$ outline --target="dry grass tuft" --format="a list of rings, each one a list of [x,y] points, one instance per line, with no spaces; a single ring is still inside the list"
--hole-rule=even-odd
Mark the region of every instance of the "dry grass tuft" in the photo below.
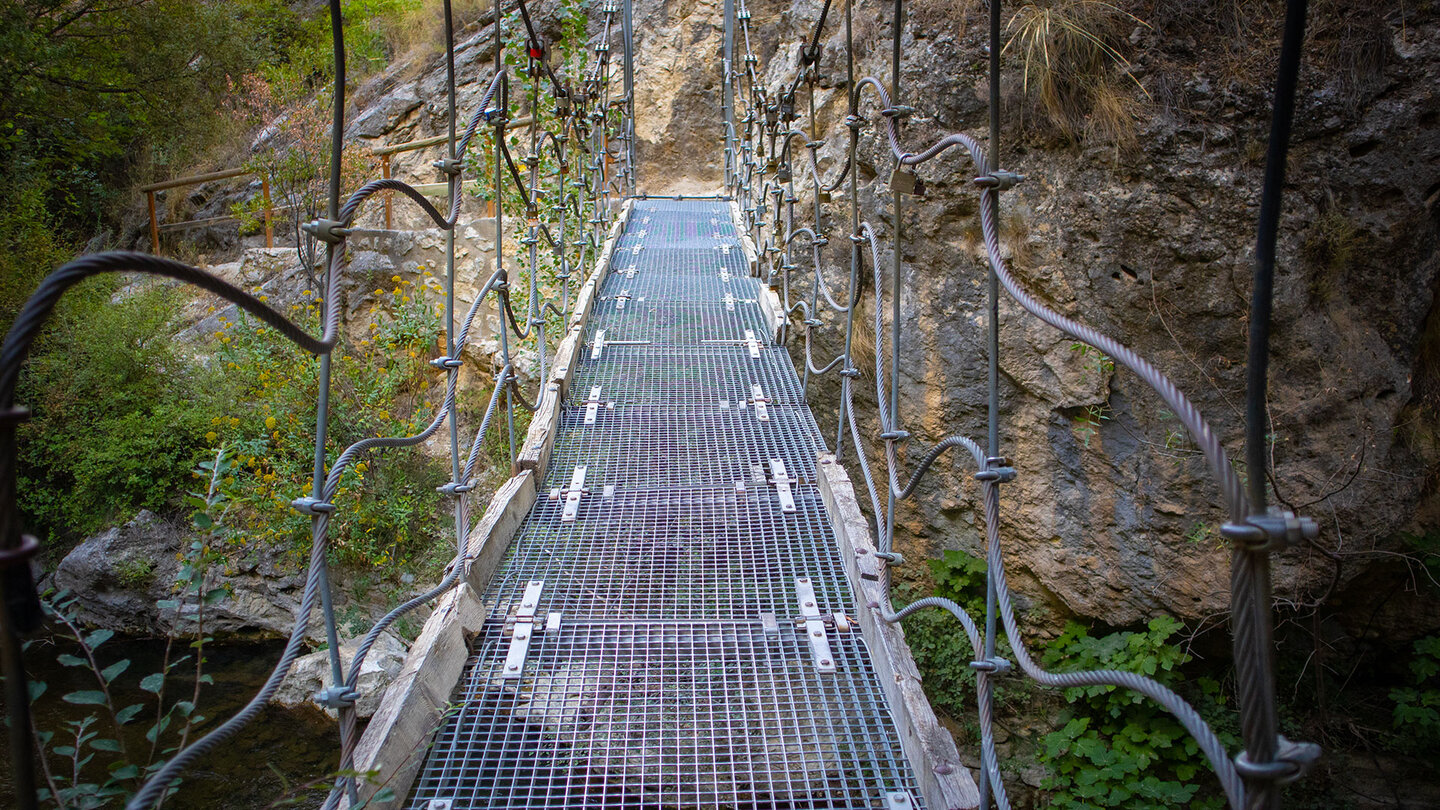
[[[1044,2],[1028,2],[1018,7],[1007,25],[1010,36],[1003,51],[1017,53],[1022,65],[1022,89],[1065,139],[1099,138],[1122,146],[1134,143],[1132,105],[1115,73],[1129,69],[1130,63],[1116,47],[1126,27],[1147,24],[1136,16],[1104,0],[1048,0]],[[1134,77],[1126,76],[1142,93],[1146,90]]]

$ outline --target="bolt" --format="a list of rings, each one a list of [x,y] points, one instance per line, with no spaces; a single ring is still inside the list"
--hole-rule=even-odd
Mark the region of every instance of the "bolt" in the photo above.
[[[804,603],[805,607],[814,607],[815,603],[812,601],[807,601]]]
[[[823,636],[823,633],[820,631],[815,631],[811,634],[815,637],[819,638]]]
[[[820,660],[820,664],[823,666],[830,666],[832,663],[831,659],[825,658]]]
[[[950,775],[953,771],[953,767],[948,763],[940,763],[933,769],[937,774],[944,775]]]
[[[510,664],[506,666],[508,671],[513,671],[518,670],[518,664]]]

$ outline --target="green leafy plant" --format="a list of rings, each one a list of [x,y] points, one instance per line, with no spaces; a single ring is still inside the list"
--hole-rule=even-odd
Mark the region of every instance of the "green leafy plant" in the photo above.
[[[1391,690],[1389,697],[1393,703],[1392,724],[1398,736],[1398,747],[1416,752],[1433,751],[1440,742],[1440,636],[1430,636],[1416,641],[1413,647],[1415,656],[1409,663],[1412,685]]]
[[[1043,736],[1038,758],[1051,772],[1045,783],[1051,807],[1078,810],[1082,808],[1221,808],[1223,797],[1200,791],[1201,775],[1206,767],[1197,745],[1174,717],[1140,694],[1110,685],[1066,688],[1063,694],[1069,705],[1060,718],[1062,727]],[[1052,671],[1118,669],[1146,675],[1173,686],[1178,679],[1178,668],[1189,660],[1188,654],[1171,640],[1183,626],[1168,615],[1152,619],[1144,631],[1121,631],[1097,637],[1075,621],[1043,652],[1041,664]],[[1219,683],[1207,678],[1191,679],[1197,698],[1210,705],[1224,703]]]
[[[309,488],[313,465],[313,424],[317,379],[314,358],[245,317],[225,322],[215,336],[217,365],[235,380],[226,392],[231,404],[212,412],[229,414],[211,417],[204,439],[213,446],[227,446],[233,462],[219,483],[232,508],[231,522],[237,530],[228,541],[233,554],[261,542],[292,550],[297,563],[310,546],[310,520],[291,509],[290,501]],[[436,301],[428,270],[418,284],[394,275],[389,290],[378,288],[368,333],[336,353],[329,453],[331,457],[360,438],[416,434],[432,418],[444,396],[443,385],[428,364],[441,341],[443,306]],[[379,460],[362,458],[345,470],[335,497],[337,512],[330,529],[335,560],[342,565],[395,571],[426,560],[442,531],[434,489],[448,479],[445,464],[415,452],[398,452]],[[312,292],[291,306],[291,315],[313,326],[318,325],[319,300]]]
[[[58,653],[57,662],[63,666],[87,670],[94,676],[95,688],[70,691],[60,697],[64,703],[80,707],[95,707],[93,712],[65,721],[63,732],[31,728],[45,781],[39,799],[58,808],[105,808],[132,795],[173,753],[186,745],[194,729],[206,720],[198,711],[202,686],[214,683],[205,670],[205,609],[229,594],[225,587],[213,587],[222,558],[210,541],[225,533],[223,519],[226,502],[219,486],[230,465],[223,447],[198,469],[209,479],[206,493],[191,493],[192,521],[200,536],[185,551],[175,582],[175,598],[160,601],[159,607],[183,617],[192,630],[186,655],[173,655],[177,638],[168,638],[160,670],[136,677],[130,658],[107,659],[101,648],[115,636],[109,629],[84,631],[74,617],[75,598],[63,592],[44,602],[48,615],[59,629],[55,639],[74,647],[76,653]],[[143,701],[121,706],[115,688],[126,675],[135,679],[135,688],[151,697]],[[191,689],[181,697],[167,696],[167,683],[181,667],[191,670]],[[44,681],[32,682],[32,702],[44,695],[48,687]]]

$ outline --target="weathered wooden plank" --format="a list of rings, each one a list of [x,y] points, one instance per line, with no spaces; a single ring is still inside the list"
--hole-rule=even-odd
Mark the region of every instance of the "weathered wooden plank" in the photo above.
[[[521,451],[516,459],[516,471],[527,470],[532,471],[537,479],[544,478],[558,425],[560,394],[560,384],[553,381],[547,384],[540,401],[537,405]]]
[[[966,810],[979,807],[979,791],[968,769],[962,764],[952,736],[940,724],[922,690],[920,674],[899,625],[882,622],[868,605],[884,600],[879,576],[881,563],[874,555],[876,548],[847,474],[831,453],[821,453],[818,466],[818,484],[858,603],[857,615],[877,673],[887,697],[905,753],[914,767],[926,805],[935,810]]]

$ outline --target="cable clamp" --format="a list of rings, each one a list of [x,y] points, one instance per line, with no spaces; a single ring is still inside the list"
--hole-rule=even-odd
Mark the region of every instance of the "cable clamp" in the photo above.
[[[1012,467],[1009,458],[1001,456],[986,457],[984,468],[975,474],[976,480],[988,482],[993,481],[999,483],[1004,483],[1014,480],[1018,472]]]
[[[1220,534],[1248,551],[1257,552],[1277,551],[1296,545],[1304,540],[1311,540],[1319,536],[1319,526],[1313,519],[1298,516],[1292,511],[1273,506],[1263,515],[1252,515],[1240,523],[1227,522],[1220,527]]]
[[[436,369],[449,370],[458,369],[463,365],[463,361],[458,358],[453,358],[446,356],[441,356],[429,361],[429,364]]]
[[[302,230],[313,237],[332,245],[340,243],[351,232],[344,222],[321,218],[300,225]]]
[[[736,15],[739,20],[747,20],[751,19],[751,12],[747,9],[740,9]]]
[[[456,158],[446,158],[435,161],[432,165],[440,172],[448,176],[456,176],[460,175],[463,169],[463,165],[462,161]]]
[[[857,233],[848,235],[853,244],[858,245],[865,244],[869,239],[862,233]]]
[[[332,503],[320,500],[310,496],[304,496],[290,501],[291,507],[302,514],[316,516],[335,512],[336,506]]]
[[[897,120],[904,120],[913,116],[915,112],[915,108],[903,105],[894,105],[879,111],[881,115],[888,118],[893,118]]]
[[[813,245],[822,247],[828,245],[829,241],[828,237],[822,236],[817,236],[813,241]]]
[[[468,484],[464,484],[456,482],[450,482],[436,488],[436,491],[444,495],[451,496],[456,496],[473,491],[475,486]]]
[[[857,130],[869,123],[867,119],[856,114],[850,114],[845,117],[844,122],[846,126],[853,130]]]
[[[318,704],[328,708],[337,710],[343,707],[354,707],[360,696],[358,691],[341,685],[336,685],[321,690],[313,695],[313,700]]]
[[[1277,735],[1277,750],[1275,759],[1267,763],[1256,763],[1251,761],[1247,752],[1243,751],[1234,758],[1236,770],[1244,779],[1271,782],[1280,785],[1286,785],[1303,777],[1320,757],[1321,749],[1319,745],[1309,742],[1293,742],[1281,735]]]
[[[973,183],[981,188],[994,189],[998,191],[1004,191],[1014,187],[1027,178],[1023,175],[1005,170],[998,170],[991,173],[974,178]]]
[[[847,367],[839,370],[840,376],[854,379],[859,378],[861,374],[860,369],[853,367]]]
[[[904,558],[902,554],[898,552],[888,551],[875,551],[872,555],[876,558],[884,561],[888,566],[898,566],[904,564]]]
[[[994,656],[988,658],[972,661],[968,665],[971,669],[982,672],[998,675],[1008,673],[1012,668],[1011,662],[999,656]]]
[[[482,111],[481,116],[486,123],[493,124],[504,124],[506,120],[503,108],[491,107]]]
[[[909,439],[911,435],[908,431],[898,429],[890,431],[882,432],[878,437],[885,441],[904,441]]]
[[[825,141],[821,140],[815,140],[806,142],[805,146],[810,149],[815,150],[819,149],[825,145]]]

